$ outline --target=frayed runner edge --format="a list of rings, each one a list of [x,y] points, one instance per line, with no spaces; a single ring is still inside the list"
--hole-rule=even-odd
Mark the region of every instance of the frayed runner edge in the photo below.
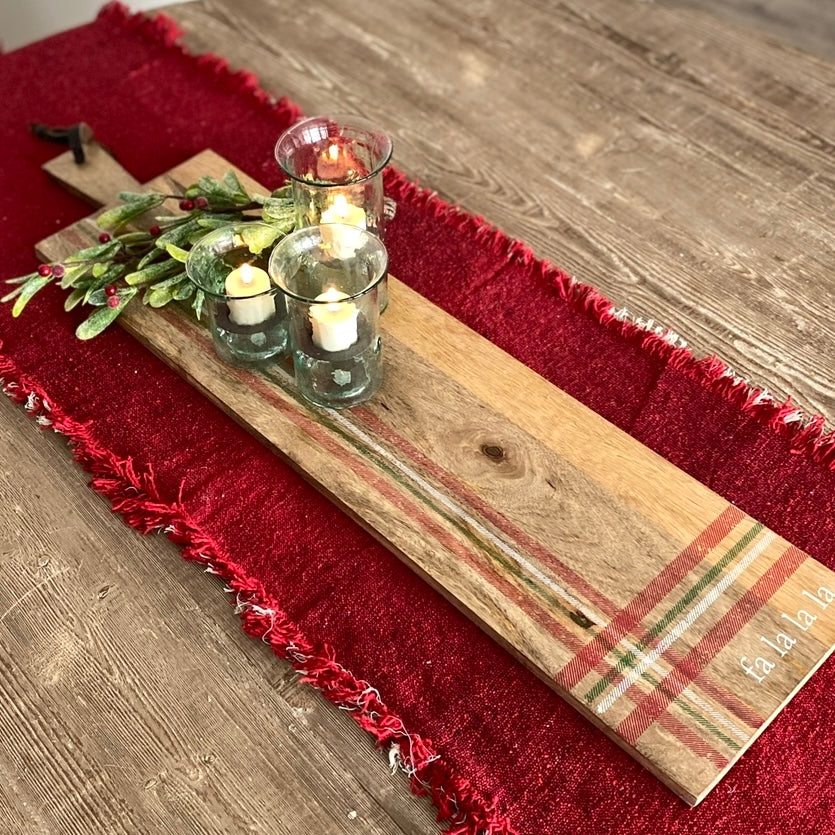
[[[478,240],[499,258],[518,262],[529,270],[529,275],[554,287],[562,300],[630,343],[639,346],[712,393],[718,395],[749,416],[787,440],[794,454],[804,453],[830,470],[835,469],[835,431],[828,430],[823,415],[809,415],[793,403],[791,396],[781,402],[761,388],[736,375],[724,361],[714,355],[697,358],[676,333],[653,322],[632,321],[625,310],[619,310],[612,301],[594,288],[578,281],[547,261],[540,260],[527,244],[510,236],[484,219],[442,199],[436,192],[422,187],[397,169],[390,167],[384,171],[385,188],[390,197],[428,211],[447,225]],[[183,33],[176,21],[161,13],[150,15],[132,12],[120,2],[110,2],[101,9],[98,16],[134,30],[151,42],[177,51],[210,75],[213,81],[232,91],[250,96],[256,105],[285,120],[295,121],[303,116],[301,109],[286,97],[276,98],[260,87],[257,76],[246,70],[233,71],[226,59],[211,53],[193,55],[179,40]]]
[[[611,300],[591,286],[580,282],[549,262],[538,258],[527,244],[510,236],[484,219],[442,199],[436,192],[423,188],[395,168],[385,170],[386,192],[396,200],[406,202],[429,212],[444,223],[482,243],[498,258],[518,262],[528,269],[529,276],[554,288],[560,298],[572,308],[584,314],[633,345],[637,345],[710,392],[719,396],[762,425],[774,431],[789,442],[793,454],[806,454],[829,470],[835,469],[835,431],[828,430],[824,416],[807,414],[788,397],[785,401],[778,401],[764,389],[735,374],[728,364],[714,355],[698,358],[678,334],[652,321],[632,320],[626,310],[617,308]]]
[[[301,681],[317,688],[329,702],[350,714],[356,723],[376,739],[378,747],[388,747],[389,762],[408,776],[413,794],[430,797],[438,810],[437,820],[447,823],[446,835],[515,835],[508,820],[492,804],[484,802],[466,779],[460,778],[434,749],[431,741],[408,731],[402,719],[386,706],[377,690],[366,681],[357,679],[336,660],[334,650],[326,644],[318,646],[309,641],[257,579],[247,576],[246,572],[191,520],[180,500],[168,502],[158,492],[152,469],[139,471],[131,458],[120,459],[94,438],[90,425],[76,421],[50,400],[45,391],[8,356],[0,353],[0,389],[19,405],[44,429],[52,429],[68,438],[74,459],[91,475],[90,487],[110,501],[113,511],[120,514],[126,523],[141,533],[161,532],[181,547],[184,559],[202,564],[206,572],[219,576],[227,585],[224,591],[235,596],[235,613],[240,616],[245,633],[269,645],[274,653],[302,674]]]
[[[70,439],[76,460],[93,476],[90,486],[110,500],[114,511],[120,513],[129,525],[144,534],[160,529],[183,548],[183,558],[201,563],[228,583],[228,590],[236,595],[236,609],[248,634],[266,641],[278,656],[284,658],[330,701],[351,714],[357,723],[376,738],[379,746],[390,745],[390,759],[409,776],[411,790],[418,795],[430,795],[442,822],[451,821],[446,835],[514,835],[508,819],[496,811],[495,804],[482,801],[465,778],[458,777],[434,750],[431,742],[408,732],[401,719],[386,708],[375,688],[358,680],[336,662],[332,648],[311,646],[258,582],[247,575],[188,519],[180,503],[165,503],[157,494],[152,472],[138,473],[130,459],[119,459],[94,440],[88,427],[59,412],[35,383],[19,373],[11,359],[0,355],[0,376],[15,378],[0,384],[8,395],[25,406],[42,426],[50,426]],[[794,453],[806,453],[829,469],[835,469],[835,432],[827,432],[823,416],[809,417],[790,400],[779,402],[765,391],[734,375],[728,365],[714,355],[698,359],[673,332],[650,323],[633,322],[601,293],[537,257],[528,245],[511,237],[482,218],[443,200],[434,192],[420,186],[392,167],[384,172],[387,194],[425,209],[451,227],[471,235],[499,257],[517,261],[529,269],[531,275],[553,286],[562,300],[631,343],[636,344],[788,440]],[[275,98],[260,87],[257,76],[245,70],[232,71],[226,59],[213,54],[194,55],[178,41],[182,34],[177,22],[163,14],[135,14],[117,1],[103,7],[98,16],[131,28],[151,42],[178,51],[229,90],[250,96],[255,104],[290,122],[301,118],[303,112],[287,98]]]

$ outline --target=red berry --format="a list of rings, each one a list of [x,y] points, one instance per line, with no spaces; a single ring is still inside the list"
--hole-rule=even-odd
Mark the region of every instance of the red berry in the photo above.
[[[154,236],[158,236],[161,232],[161,228],[160,226],[155,224],[151,226],[149,230],[150,234]]]
[[[47,277],[53,274],[53,269],[50,265],[46,264],[41,264],[38,268],[37,273],[42,277]]]
[[[209,202],[206,197],[201,195],[202,196],[198,196],[194,202],[197,208],[201,209],[205,209],[209,206]]]
[[[107,304],[109,308],[115,308],[119,306],[121,302],[119,298],[115,296],[110,296],[107,300]]]
[[[185,199],[180,201],[179,206],[182,210],[186,211],[190,211],[194,209],[195,205],[194,201],[189,199]]]
[[[59,279],[65,275],[65,267],[61,264],[55,264],[52,268],[52,272],[55,277]]]
[[[111,236],[108,232],[103,232],[98,236],[98,240],[102,243],[106,243],[110,241],[111,240]]]
[[[115,284],[108,284],[105,288],[105,294],[110,297],[117,295],[118,290]]]

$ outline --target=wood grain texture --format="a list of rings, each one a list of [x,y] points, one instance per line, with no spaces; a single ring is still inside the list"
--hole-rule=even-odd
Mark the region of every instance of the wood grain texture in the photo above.
[[[755,28],[773,37],[830,60],[835,59],[835,4],[818,0],[728,0],[660,0],[663,4],[673,8],[684,8],[701,11],[714,17],[747,27]]]
[[[243,634],[219,583],[181,560],[178,550],[163,537],[141,537],[129,530],[90,489],[61,437],[43,431],[4,397],[0,403],[0,487],[4,500],[0,526],[0,729],[0,832],[7,833],[216,833],[272,832],[281,833],[429,833],[437,830],[426,802],[409,797],[404,777],[393,777],[365,734],[305,685],[262,644]]]
[[[154,311],[134,301],[119,318],[121,325],[300,472],[691,805],[700,802],[835,646],[835,574],[793,547],[391,276],[390,303],[382,322],[386,377],[380,393],[366,405],[343,413],[311,406],[299,395],[289,369],[273,363],[254,371],[229,367],[213,354],[210,335],[186,310]],[[208,150],[149,184],[155,192],[194,182],[204,173],[220,179],[231,166]],[[86,220],[41,242],[36,249],[45,261],[58,261],[95,240],[94,223]],[[266,191],[237,171],[251,192]]]
[[[258,73],[266,88],[294,97],[309,113],[356,111],[376,119],[396,135],[395,163],[446,197],[482,214],[638,313],[680,329],[697,351],[714,351],[731,360],[738,371],[833,418],[831,257],[833,67],[699,13],[622,0],[605,3],[608,37],[586,35],[572,43],[577,28],[551,25],[545,7],[471,0],[448,4],[425,0],[399,5],[370,2],[358,7],[312,2],[202,0],[170,9],[195,50],[216,52]],[[18,517],[0,516],[2,559],[21,562],[18,597],[46,578],[36,559],[59,549],[66,566],[83,563],[92,580],[65,601],[74,619],[82,619],[116,567],[131,562],[137,577],[117,609],[138,600],[124,619],[110,617],[105,641],[117,645],[126,629],[157,642],[137,663],[129,688],[142,690],[147,675],[165,679],[154,720],[122,697],[123,712],[113,718],[81,704],[65,715],[73,733],[100,747],[116,732],[153,739],[169,721],[169,706],[187,699],[191,684],[175,664],[160,667],[160,659],[182,657],[181,622],[170,614],[183,604],[205,640],[190,642],[187,653],[220,692],[260,698],[264,681],[294,709],[310,710],[308,724],[274,722],[270,732],[284,752],[291,790],[274,799],[284,783],[237,785],[245,802],[260,809],[264,794],[283,807],[275,819],[250,820],[250,830],[294,833],[376,831],[344,817],[366,791],[389,812],[391,832],[437,832],[429,810],[409,797],[401,780],[390,778],[362,734],[241,633],[216,584],[180,561],[176,550],[163,539],[139,540],[89,491],[60,438],[42,434],[9,403],[0,403],[0,500],[27,521],[28,544],[18,536]],[[40,743],[29,747],[24,764],[7,739],[0,755],[0,833],[65,833],[61,820],[81,817],[88,790],[71,782],[72,763],[57,762],[46,793]],[[155,769],[106,768],[112,798],[135,798],[162,813],[167,832],[199,831],[193,820],[206,799],[181,778],[176,795],[163,787],[160,801],[135,786],[163,771],[176,776],[184,761],[163,752]],[[796,43],[814,49],[831,13],[831,3],[815,1],[681,0],[758,27],[761,7],[784,12]],[[779,160],[769,160],[768,147],[809,162],[813,175],[792,193],[784,190]],[[40,678],[43,665],[14,659],[16,676],[37,711],[48,687]],[[53,619],[49,585],[27,597],[27,617]],[[207,714],[203,731],[210,751],[216,729],[237,714],[231,710]],[[215,804],[208,815],[229,833],[244,831]],[[292,755],[300,740],[314,771],[327,777],[317,781]],[[700,225],[718,226],[719,245],[701,246]],[[670,159],[677,152],[690,166],[680,187]],[[701,85],[670,75],[677,62],[698,74]],[[646,110],[634,101],[643,84],[654,92],[654,107]],[[4,700],[0,708],[4,739],[16,721]],[[734,140],[727,152],[716,128],[726,123]],[[662,158],[660,190],[656,196],[655,154]],[[772,268],[795,275],[787,287]],[[622,232],[609,214],[631,221]],[[239,716],[243,736],[256,726]],[[184,751],[184,760],[197,760],[198,747]],[[6,594],[1,612],[18,599]],[[586,3],[569,6],[582,16]]]
[[[835,268],[835,236],[830,213],[835,191],[835,67],[698,13],[634,0],[487,0],[453,4],[432,0],[406,5],[386,0],[351,6],[328,0],[313,3],[209,0],[172,8],[193,49],[215,51],[256,72],[267,89],[293,97],[308,113],[353,111],[373,119],[393,132],[396,164],[445,197],[485,217],[642,318],[654,320],[679,332],[698,353],[718,353],[740,374],[782,396],[791,393],[804,408],[835,418],[831,360],[835,353],[835,308],[829,282]]]

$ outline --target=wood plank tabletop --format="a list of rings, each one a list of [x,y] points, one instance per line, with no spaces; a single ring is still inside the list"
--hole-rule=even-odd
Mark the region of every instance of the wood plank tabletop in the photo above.
[[[171,8],[193,50],[216,52],[258,74],[264,87],[295,99],[307,112],[358,112],[388,127],[396,141],[396,165],[452,201],[484,216],[637,315],[676,329],[698,353],[718,353],[742,375],[835,420],[835,303],[828,285],[835,265],[835,229],[829,215],[835,189],[835,64],[797,49],[796,44],[823,54],[834,41],[828,4],[770,0],[786,25],[772,30],[747,0],[724,3],[749,29],[713,17],[709,0],[663,4],[624,0],[531,0],[344,4],[326,0],[273,4],[255,0],[201,0]],[[127,529],[89,489],[60,438],[42,433],[14,405],[0,402],[0,499],[11,512],[0,517],[1,555],[21,568],[0,591],[0,664],[8,672],[0,683],[0,832],[134,831],[221,832],[275,831],[291,833],[428,833],[437,831],[432,808],[413,797],[357,727],[304,686],[258,642],[245,638],[217,583],[180,561],[177,549],[161,538],[142,538]],[[111,769],[93,780],[82,753],[56,761],[51,726],[101,752],[116,751]],[[26,775],[18,774],[10,729],[25,729],[35,749]],[[239,744],[255,729],[270,745],[261,754]],[[46,632],[49,623],[62,623],[58,645]],[[244,719],[236,709],[242,699],[254,707]],[[30,725],[21,704],[44,718]]]

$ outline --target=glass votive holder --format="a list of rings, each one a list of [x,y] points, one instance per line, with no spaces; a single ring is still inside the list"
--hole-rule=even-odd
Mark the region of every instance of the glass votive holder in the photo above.
[[[383,378],[382,343],[379,331],[379,290],[387,274],[388,256],[382,241],[366,230],[341,224],[327,224],[297,230],[280,241],[274,249],[269,262],[269,274],[284,293],[288,312],[290,343],[297,388],[305,398],[317,405],[334,408],[347,408],[369,400],[380,387]]]
[[[214,230],[195,243],[186,260],[186,271],[189,278],[204,294],[203,309],[217,353],[223,360],[235,364],[253,364],[279,357],[288,351],[288,327],[286,306],[283,293],[270,280],[268,272],[269,257],[275,241],[283,232],[268,224],[257,222],[241,222]]]
[[[386,214],[382,173],[392,154],[391,138],[376,126],[358,117],[319,117],[306,118],[292,126],[279,137],[275,150],[276,158],[283,171],[291,180],[297,227],[331,223],[340,223],[365,229],[383,239]],[[385,284],[379,289],[381,309],[387,306],[387,289]]]

